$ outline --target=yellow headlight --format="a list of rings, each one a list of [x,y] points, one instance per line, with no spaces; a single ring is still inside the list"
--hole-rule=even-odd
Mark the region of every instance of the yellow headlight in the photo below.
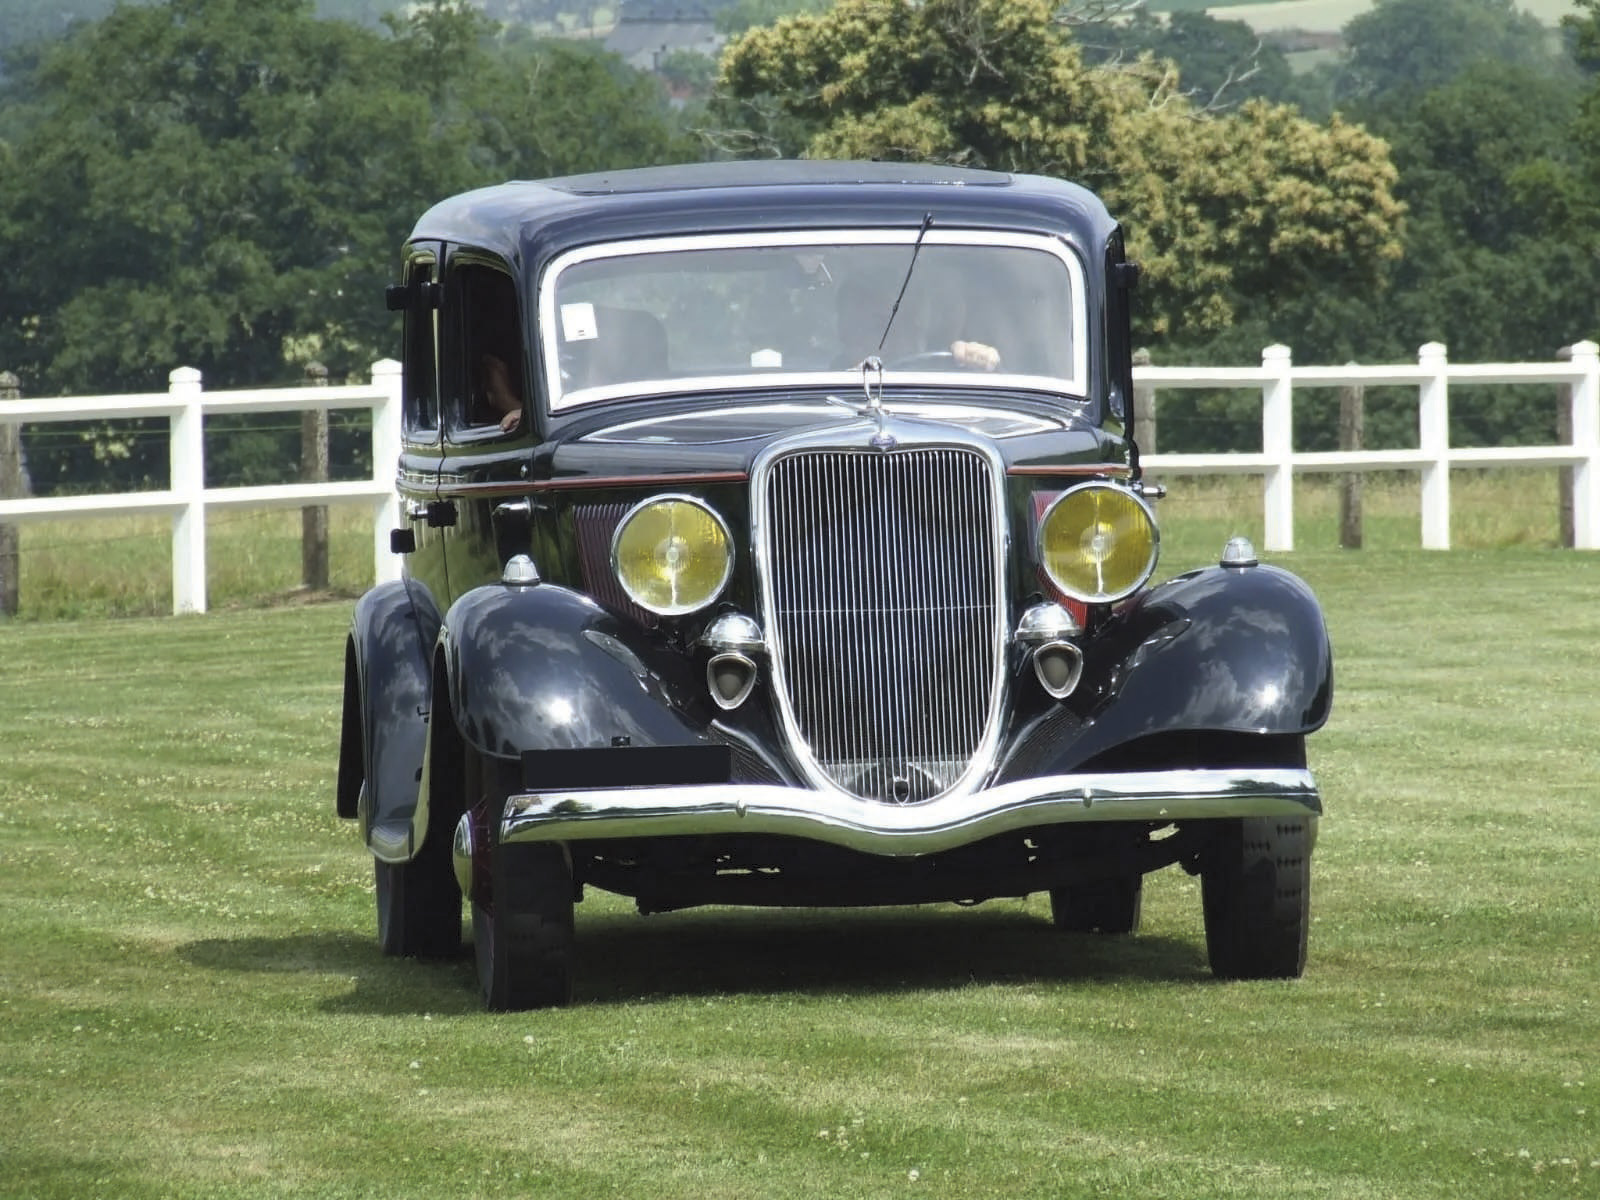
[[[645,501],[630,511],[619,524],[612,545],[612,560],[618,579],[629,597],[643,608],[660,615],[680,615],[697,610],[712,602],[725,586],[732,569],[732,541],[722,519],[702,503],[689,497],[665,496]]]
[[[1092,482],[1069,490],[1056,499],[1040,522],[1039,543],[1040,561],[1049,577],[1067,596],[1091,603],[1113,602],[1130,594],[1148,579],[1157,563],[1158,539],[1154,519],[1143,499],[1123,488]]]

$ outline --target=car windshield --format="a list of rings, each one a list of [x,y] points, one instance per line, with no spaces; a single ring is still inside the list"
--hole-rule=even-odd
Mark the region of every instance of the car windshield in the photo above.
[[[938,386],[1023,387],[1079,397],[1086,395],[1087,363],[1083,269],[1066,244],[1040,235],[929,229],[913,261],[916,230],[665,238],[588,247],[558,258],[544,278],[539,303],[552,411],[619,397],[727,389],[860,384],[862,361],[875,354],[883,361],[885,382]]]

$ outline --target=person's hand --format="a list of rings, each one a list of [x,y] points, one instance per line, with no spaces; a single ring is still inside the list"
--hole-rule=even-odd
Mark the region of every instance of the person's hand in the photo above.
[[[481,359],[485,397],[495,412],[502,414],[499,424],[502,431],[510,432],[519,427],[521,419],[521,404],[513,381],[506,363],[497,356],[485,354]]]
[[[954,341],[951,346],[951,351],[957,364],[964,367],[994,372],[1000,365],[1000,353],[993,347],[977,341]]]

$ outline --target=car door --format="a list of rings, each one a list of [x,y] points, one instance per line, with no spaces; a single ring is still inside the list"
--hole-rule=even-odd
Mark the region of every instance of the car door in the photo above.
[[[449,595],[443,533],[447,511],[441,507],[439,486],[443,457],[442,413],[439,374],[441,319],[438,245],[427,242],[410,248],[401,295],[404,308],[403,357],[403,419],[402,448],[397,480],[404,526],[397,534],[402,543],[410,543],[405,565],[408,578],[428,592],[435,603]]]
[[[533,438],[526,397],[530,396],[516,283],[507,265],[497,257],[462,246],[447,251],[442,291],[440,396],[444,431],[438,501],[448,509],[444,543],[452,598],[471,588],[499,579],[508,555],[525,549],[529,499],[526,482]]]

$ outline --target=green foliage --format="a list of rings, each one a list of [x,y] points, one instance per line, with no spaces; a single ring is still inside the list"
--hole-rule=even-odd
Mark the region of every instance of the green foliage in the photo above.
[[[200,367],[209,388],[297,381],[309,350],[340,380],[393,353],[394,321],[379,301],[401,243],[418,214],[442,195],[500,180],[683,158],[688,148],[672,132],[660,86],[589,46],[496,37],[498,28],[464,0],[436,0],[380,31],[316,18],[310,0],[168,0],[159,4],[123,7],[44,49],[5,83],[10,141],[0,144],[0,160],[28,166],[0,173],[0,243],[13,283],[0,296],[0,362],[21,374],[30,393],[159,391],[175,365]],[[112,472],[125,482],[160,480],[165,455],[153,445]],[[80,477],[81,464],[33,456],[34,477],[45,486]]]
[[[1091,65],[1130,60],[1144,52],[1177,65],[1183,91],[1200,107],[1233,106],[1252,98],[1279,101],[1291,100],[1296,92],[1292,71],[1281,49],[1267,44],[1243,21],[1216,18],[1203,11],[1173,12],[1166,20],[1141,7],[1130,19],[1098,21],[1078,27],[1075,32],[1086,62]]]
[[[1130,247],[1146,268],[1142,319],[1148,336],[1200,336],[1228,327],[1243,296],[1267,303],[1330,277],[1376,281],[1386,260],[1398,252],[1394,173],[1383,145],[1349,124],[1312,125],[1289,108],[1254,100],[1229,115],[1204,114],[1184,99],[1174,73],[1147,59],[1125,69],[1090,68],[1047,0],[931,0],[919,5],[883,5],[867,0],[843,0],[830,12],[751,32],[727,47],[721,84],[734,102],[768,106],[791,122],[784,136],[804,140],[778,148],[816,156],[920,159],[1067,176],[1094,185],[1130,231]]]
[[[1347,54],[1338,91],[1342,98],[1360,100],[1392,93],[1421,93],[1452,81],[1468,66],[1483,59],[1525,66],[1547,66],[1550,58],[1548,33],[1537,19],[1520,10],[1514,0],[1380,0],[1372,9],[1351,19],[1343,30]]]
[[[821,12],[830,7],[834,0],[732,0],[716,10],[713,19],[718,32],[729,35],[742,33],[754,27],[772,25],[782,18],[799,14]]]

